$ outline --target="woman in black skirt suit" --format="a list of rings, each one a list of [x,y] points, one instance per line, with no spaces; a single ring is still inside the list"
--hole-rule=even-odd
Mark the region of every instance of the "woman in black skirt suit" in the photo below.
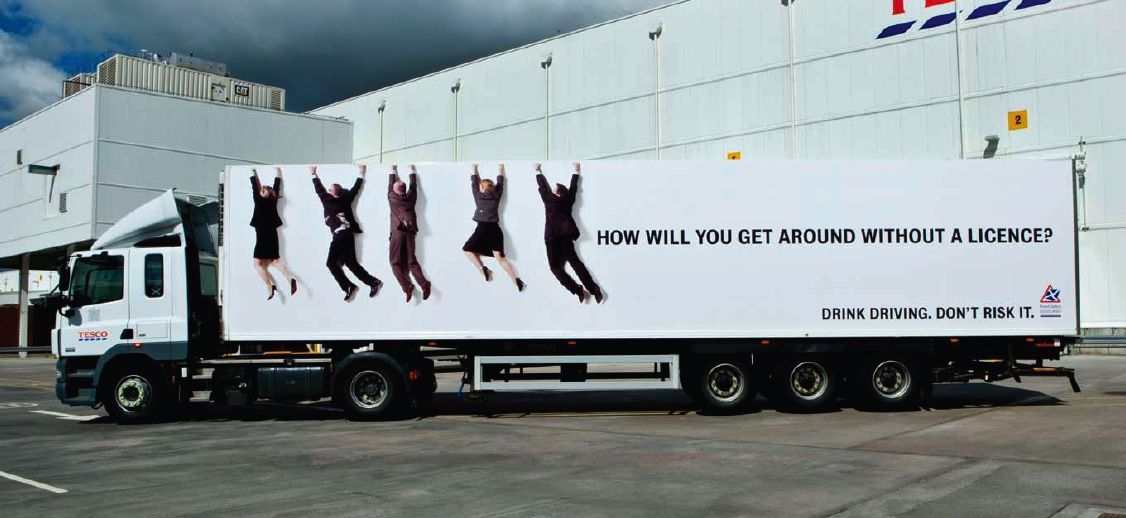
[[[499,222],[499,207],[503,193],[505,178],[504,164],[500,165],[496,183],[488,179],[480,180],[478,166],[474,164],[471,178],[473,195],[476,207],[473,219],[476,223],[476,228],[464,245],[463,250],[470,261],[484,277],[486,281],[491,281],[492,273],[482,262],[481,256],[493,256],[512,280],[519,291],[523,291],[525,284],[517,275],[511,263],[506,257],[504,251],[504,237]]]
[[[268,288],[267,300],[273,299],[277,291],[274,281],[268,270],[272,265],[287,278],[291,296],[297,292],[297,284],[280,256],[278,234],[278,229],[282,224],[277,208],[281,187],[282,173],[280,168],[275,168],[275,179],[272,187],[262,186],[256,168],[251,179],[254,209],[250,226],[255,227],[256,241],[253,253],[255,269]]]

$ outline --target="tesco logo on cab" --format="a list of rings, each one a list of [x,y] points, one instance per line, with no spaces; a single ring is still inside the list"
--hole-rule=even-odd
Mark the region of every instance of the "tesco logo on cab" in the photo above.
[[[95,330],[91,331],[78,331],[78,341],[103,341],[108,340],[109,332],[104,330]]]

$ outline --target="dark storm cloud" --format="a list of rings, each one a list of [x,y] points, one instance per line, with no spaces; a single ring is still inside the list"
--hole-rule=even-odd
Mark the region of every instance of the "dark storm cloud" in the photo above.
[[[135,51],[142,48],[162,53],[177,51],[227,63],[232,76],[287,88],[288,109],[302,111],[540,39],[667,3],[663,0],[354,0],[303,2],[287,0],[239,1],[222,0],[176,1],[130,0],[106,1],[38,0],[30,1],[0,0],[0,13],[35,21],[32,30],[18,37],[26,59],[50,63],[71,73],[90,67],[105,51]]]

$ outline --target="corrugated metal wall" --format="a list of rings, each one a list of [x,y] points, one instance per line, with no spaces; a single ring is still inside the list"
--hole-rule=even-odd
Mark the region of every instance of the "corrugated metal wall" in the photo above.
[[[276,110],[284,111],[284,89],[258,84],[158,62],[117,54],[98,65],[97,80],[101,84],[132,88],[153,92]]]
[[[172,187],[185,195],[217,197],[219,172],[228,164],[340,162],[351,156],[351,125],[347,122],[264,109],[245,107],[95,84],[0,131],[0,222],[0,259],[94,239],[126,213]],[[61,166],[56,176],[28,174],[28,164]],[[65,193],[67,210],[60,211],[60,198]]]
[[[745,158],[982,158],[988,135],[1000,137],[996,156],[1067,159],[1085,138],[1089,166],[1081,220],[1082,319],[1088,327],[1126,327],[1126,246],[1126,103],[1121,98],[1126,86],[1126,2],[1118,0],[792,0],[789,8],[778,1],[690,0],[548,40],[315,110],[317,114],[347,118],[354,122],[354,160],[370,162],[567,158],[721,158],[736,150]],[[1026,127],[1009,129],[1010,112],[1022,112]],[[649,34],[660,24],[661,34],[654,41]],[[540,65],[550,55],[550,68]]]

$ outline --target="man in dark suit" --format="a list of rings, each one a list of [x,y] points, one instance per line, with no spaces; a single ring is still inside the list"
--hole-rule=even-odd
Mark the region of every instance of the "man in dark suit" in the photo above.
[[[362,186],[366,170],[366,165],[359,165],[359,174],[352,189],[346,190],[339,184],[333,184],[327,192],[318,176],[316,166],[310,166],[314,187],[323,207],[325,224],[331,231],[333,236],[329,249],[326,265],[344,293],[346,301],[351,300],[357,290],[357,286],[346,277],[342,269],[346,265],[359,280],[370,287],[369,297],[374,297],[378,292],[383,282],[370,274],[358,263],[355,247],[355,234],[363,233],[354,217],[352,205]]]
[[[603,293],[599,285],[595,283],[590,273],[577,254],[574,243],[581,235],[572,214],[573,207],[576,201],[579,178],[581,167],[579,163],[574,163],[575,173],[572,175],[569,188],[559,184],[551,188],[542,172],[541,166],[538,162],[535,166],[538,189],[545,208],[545,241],[550,269],[555,276],[566,289],[579,298],[580,303],[585,302],[586,296],[583,287],[601,304],[603,297]],[[567,273],[564,266],[569,263],[581,282],[581,286]]]
[[[413,296],[414,286],[411,281],[410,274],[420,285],[423,300],[427,300],[431,293],[431,284],[425,276],[415,254],[415,239],[419,229],[415,207],[417,199],[416,183],[417,179],[417,171],[414,165],[410,165],[409,187],[400,180],[397,170],[397,166],[393,165],[389,175],[387,196],[390,209],[390,263],[394,274],[406,296],[406,301],[410,302]]]

